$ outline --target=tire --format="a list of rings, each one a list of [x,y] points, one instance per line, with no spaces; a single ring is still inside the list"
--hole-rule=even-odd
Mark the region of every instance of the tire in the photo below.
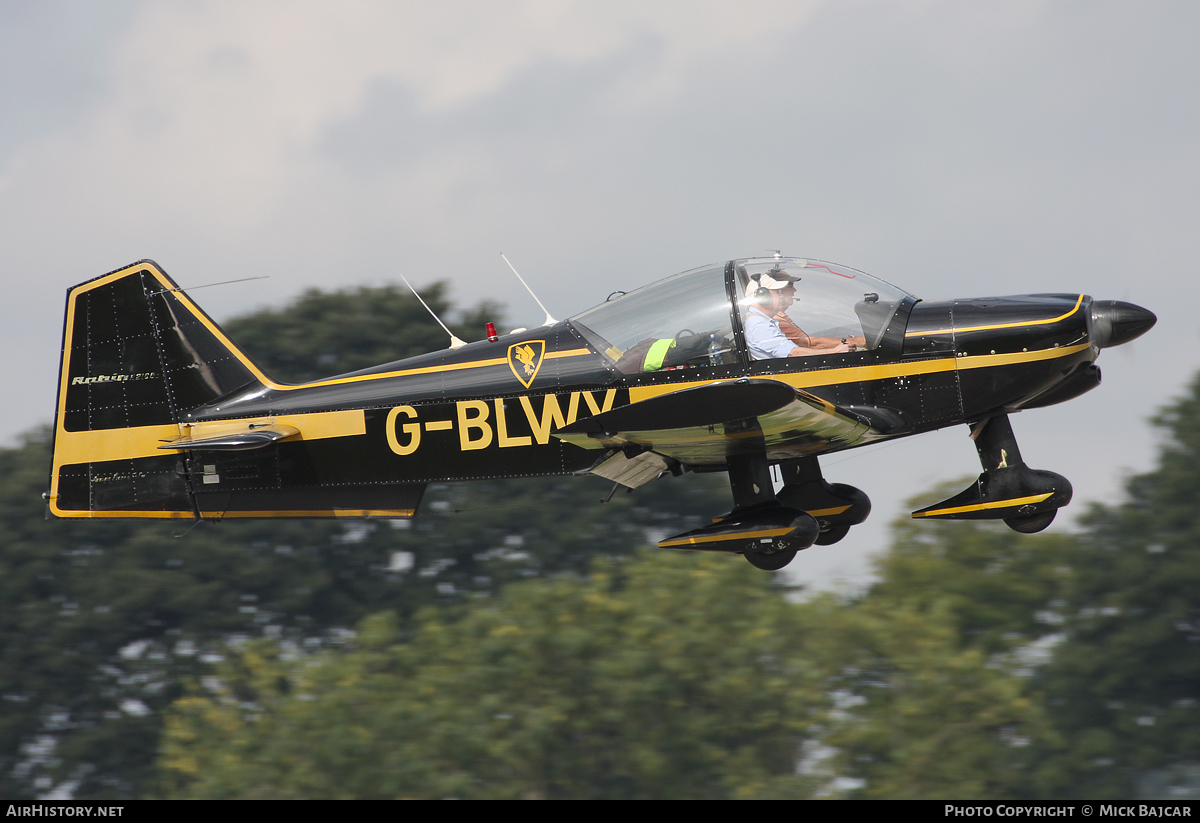
[[[798,550],[792,549],[780,551],[772,554],[766,554],[755,552],[745,552],[743,556],[755,567],[764,570],[773,571],[781,569],[789,564],[796,556]]]
[[[1021,517],[1005,519],[1005,524],[1010,528],[1020,533],[1029,534],[1040,532],[1049,526],[1055,518],[1058,510],[1053,508],[1051,511]]]
[[[842,524],[844,525],[833,526],[822,532],[818,535],[815,541],[815,545],[831,545],[837,543],[847,535],[850,528],[850,524]]]

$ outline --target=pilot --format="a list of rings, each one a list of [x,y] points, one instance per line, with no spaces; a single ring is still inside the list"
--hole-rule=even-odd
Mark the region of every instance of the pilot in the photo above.
[[[752,300],[744,322],[746,339],[751,355],[757,360],[848,352],[865,347],[865,338],[861,336],[847,337],[841,339],[809,335],[795,325],[785,312],[795,300],[796,290],[794,283],[801,279],[775,267],[768,272],[752,275],[748,290]]]

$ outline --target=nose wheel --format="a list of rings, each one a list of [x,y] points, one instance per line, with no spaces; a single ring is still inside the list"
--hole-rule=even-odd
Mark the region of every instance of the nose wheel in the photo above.
[[[1029,534],[1040,532],[1049,526],[1056,517],[1057,509],[1042,513],[1014,518],[1007,518],[1003,521],[1010,528],[1020,533]]]

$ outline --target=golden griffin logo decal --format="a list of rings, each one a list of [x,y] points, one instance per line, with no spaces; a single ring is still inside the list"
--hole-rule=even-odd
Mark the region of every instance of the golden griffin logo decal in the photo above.
[[[545,352],[545,340],[533,340],[511,345],[508,350],[508,362],[514,374],[525,388],[529,388],[543,361]]]

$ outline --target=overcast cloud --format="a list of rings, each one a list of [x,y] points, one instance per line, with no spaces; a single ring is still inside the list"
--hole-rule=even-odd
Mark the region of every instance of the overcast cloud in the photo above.
[[[1192,239],[1200,214],[1200,6],[1192,2],[890,2],[391,2],[8,2],[0,5],[0,263],[4,385],[12,387],[0,438],[51,420],[64,292],[67,286],[149,256],[185,285],[269,274],[272,280],[207,290],[197,298],[218,319],[286,299],[305,288],[447,279],[461,304],[502,300],[513,323],[537,323],[541,315],[499,260],[504,250],[557,317],[569,316],[608,295],[700,264],[776,249],[860,267],[928,299],[1072,289],[1142,304],[1159,314],[1159,326],[1140,342],[1103,354],[1104,385],[1072,403],[1013,419],[1027,462],[1071,477],[1078,501],[1111,497],[1128,471],[1148,468],[1154,451],[1146,416],[1178,393],[1200,365]],[[863,487],[877,504],[873,520],[837,547],[806,552],[796,564],[825,579],[855,574],[908,493],[979,470],[965,431],[947,431],[826,460],[827,477]]]

